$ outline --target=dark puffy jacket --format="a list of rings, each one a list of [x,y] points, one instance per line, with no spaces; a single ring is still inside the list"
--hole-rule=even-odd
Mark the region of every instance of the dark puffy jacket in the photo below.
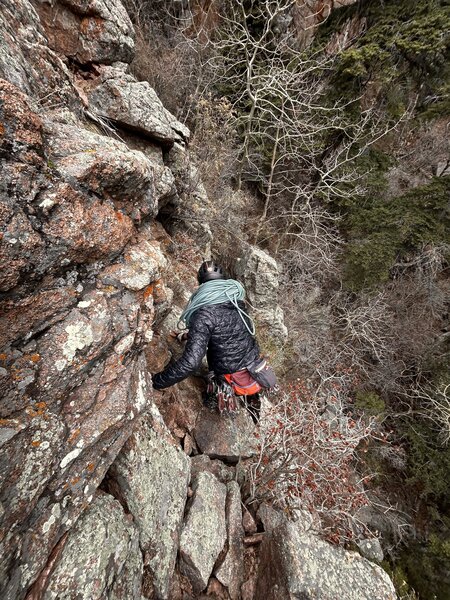
[[[219,375],[236,372],[244,368],[259,357],[259,349],[256,340],[248,331],[243,322],[239,313],[232,303],[224,303],[199,308],[192,316],[185,349],[180,359],[153,377],[153,384],[156,389],[162,389],[170,386],[182,380],[197,370],[206,354],[210,370]],[[240,307],[244,308],[244,304],[240,303]]]

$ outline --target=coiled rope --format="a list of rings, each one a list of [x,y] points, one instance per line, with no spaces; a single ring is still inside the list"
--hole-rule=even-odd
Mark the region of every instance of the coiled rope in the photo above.
[[[248,331],[251,335],[255,335],[255,326],[253,321],[249,315],[239,307],[238,301],[245,299],[245,291],[242,285],[238,281],[231,279],[225,280],[213,280],[203,283],[192,295],[186,307],[180,317],[179,324],[183,321],[188,328],[190,321],[195,311],[204,306],[231,302],[238,311],[243,322]],[[252,325],[250,329],[248,322]]]

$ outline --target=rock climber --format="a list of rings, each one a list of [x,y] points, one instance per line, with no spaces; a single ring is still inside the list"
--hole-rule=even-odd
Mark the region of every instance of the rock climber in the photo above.
[[[245,290],[239,282],[233,279],[227,279],[221,266],[212,261],[204,261],[199,269],[197,276],[199,287],[192,295],[180,318],[189,330],[177,337],[186,340],[186,345],[182,356],[175,362],[153,376],[153,387],[158,390],[171,386],[196,372],[206,354],[210,372],[208,388],[208,393],[217,397],[219,410],[236,411],[233,395],[252,396],[265,387],[272,387],[276,385],[275,376],[265,360],[260,358],[260,351],[255,336],[254,323],[245,311]]]

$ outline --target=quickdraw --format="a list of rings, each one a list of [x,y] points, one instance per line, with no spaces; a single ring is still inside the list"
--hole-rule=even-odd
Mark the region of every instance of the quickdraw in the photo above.
[[[233,389],[226,381],[215,377],[213,374],[208,377],[207,394],[207,399],[206,404],[212,408],[217,408],[222,415],[227,414],[231,416],[235,416],[238,413],[239,405]]]

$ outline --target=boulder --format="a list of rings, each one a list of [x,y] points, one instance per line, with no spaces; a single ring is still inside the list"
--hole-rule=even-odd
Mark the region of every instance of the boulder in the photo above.
[[[367,539],[358,540],[357,545],[361,554],[367,559],[372,561],[379,562],[383,561],[384,555],[379,538],[369,538]]]
[[[198,419],[193,433],[197,444],[200,450],[211,458],[217,458],[228,462],[235,463],[241,458],[247,458],[255,454],[257,445],[257,441],[254,436],[255,430],[255,426],[249,414],[245,409],[241,407],[236,417],[232,418],[220,415],[217,411],[211,411],[208,407],[203,407]]]
[[[226,514],[227,526],[227,533],[228,547],[226,557],[220,566],[215,572],[216,577],[228,590],[231,600],[239,600],[240,596],[240,591],[244,578],[244,567],[243,542],[244,532],[242,522],[242,513],[240,487],[236,481],[232,481],[227,484]]]
[[[287,337],[287,329],[284,323],[284,317],[282,309],[278,304],[279,272],[276,260],[262,250],[254,246],[248,246],[241,259],[236,264],[236,275],[243,283],[250,303],[254,310],[254,314],[260,324],[266,327],[276,340],[282,343]]]
[[[116,207],[131,215],[137,210],[144,215],[156,215],[160,201],[173,192],[174,186],[174,178],[169,169],[165,167],[138,150],[131,150],[123,142],[89,131],[70,114],[65,113],[52,116],[52,120],[46,120],[45,132],[49,140],[49,160],[52,168],[57,170],[60,177],[68,181],[75,181],[89,192],[110,196],[115,202]]]
[[[154,590],[157,598],[168,599],[170,581],[174,570],[190,475],[189,459],[175,443],[155,406],[153,406],[150,415],[144,418],[136,431],[130,438],[112,466],[110,472],[112,478],[117,482],[124,500],[136,523],[139,533],[140,546],[144,554],[146,565],[151,572]]]
[[[126,516],[120,503],[111,496],[103,493],[98,493],[88,509],[83,514],[71,530],[49,578],[48,586],[42,596],[42,600],[64,599],[69,600],[87,600],[114,599],[141,600],[141,581],[143,564],[138,542],[138,534],[135,526],[130,518]]]
[[[88,95],[90,109],[98,115],[111,120],[121,126],[158,141],[162,144],[171,146],[176,141],[183,143],[189,139],[190,131],[182,124],[163,106],[156,93],[147,81],[139,81],[119,68],[108,67],[102,69],[100,77],[91,84]]]
[[[226,486],[218,481],[211,473],[201,472],[193,483],[193,496],[181,534],[180,543],[180,570],[189,579],[195,594],[199,593],[206,588],[215,563],[224,546],[226,539],[225,503],[226,499]]]
[[[305,529],[304,522],[294,523],[287,520],[283,515],[279,514],[278,518],[265,518],[266,534],[261,544],[260,559],[256,592],[256,597],[263,597],[269,600],[293,600],[298,597],[307,600],[334,600],[338,598],[345,600],[396,600],[397,596],[393,585],[386,572],[380,567],[361,557],[359,553],[347,551],[327,543]]]
[[[34,5],[43,24],[50,48],[81,63],[97,63],[110,64],[117,61],[131,62],[134,55],[134,30],[127,12],[120,0],[58,0],[50,2],[45,2],[34,0]]]

